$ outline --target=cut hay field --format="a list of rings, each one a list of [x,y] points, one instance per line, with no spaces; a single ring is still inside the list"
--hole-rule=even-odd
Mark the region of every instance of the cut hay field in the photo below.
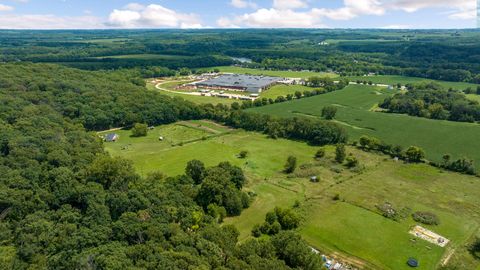
[[[371,81],[377,84],[387,84],[392,85],[400,83],[403,85],[407,84],[423,82],[434,82],[438,83],[446,88],[450,88],[458,90],[464,90],[469,87],[473,89],[480,85],[476,84],[461,82],[451,82],[447,81],[431,80],[423,78],[402,76],[392,75],[378,75],[374,76],[360,76],[346,77],[351,81],[358,81],[356,80],[365,81]]]
[[[307,71],[286,71],[266,70],[246,68],[234,66],[218,66],[220,67],[205,68],[202,70],[209,70],[218,69],[221,71],[219,72],[230,73],[245,74],[258,75],[273,76],[293,78],[306,78],[314,76],[319,76],[324,77],[326,76],[334,78],[339,76],[334,73],[319,72]]]
[[[232,224],[239,228],[241,241],[249,238],[252,227],[256,224],[263,222],[266,213],[276,207],[292,207],[297,200],[301,205],[296,211],[304,218],[298,231],[311,245],[325,253],[338,255],[361,264],[369,269],[407,269],[405,262],[410,257],[416,257],[420,263],[419,269],[435,270],[448,253],[453,252],[449,264],[460,265],[465,269],[474,269],[480,265],[466,250],[465,246],[470,238],[477,232],[480,221],[480,187],[478,178],[442,171],[424,164],[405,164],[377,154],[367,153],[351,147],[346,150],[359,159],[364,170],[352,171],[333,162],[334,147],[327,147],[327,156],[321,160],[314,160],[313,156],[318,148],[300,142],[270,139],[261,134],[230,129],[212,122],[200,120],[184,122],[157,127],[144,138],[131,138],[128,130],[114,131],[121,136],[117,143],[105,143],[106,149],[113,155],[131,159],[138,171],[144,174],[154,171],[161,171],[173,176],[183,173],[186,163],[192,159],[198,159],[211,166],[223,161],[228,161],[242,168],[248,177],[247,189],[257,194],[251,206],[238,217],[227,218],[224,224]],[[407,234],[409,229],[417,223],[408,215],[396,222],[381,216],[375,206],[389,201],[397,209],[408,208],[412,211],[431,211],[440,217],[440,226],[425,226],[453,241],[444,249]],[[288,155],[297,156],[300,167],[295,173],[287,176],[281,172]],[[243,150],[249,151],[246,159],[238,159],[237,154]],[[308,180],[311,175],[317,175],[321,183],[312,183]],[[339,194],[341,200],[333,201],[334,194]],[[158,136],[163,136],[165,140],[159,141]]]
[[[251,109],[250,111],[288,117],[307,117],[320,119],[322,108],[328,105],[334,105],[339,109],[335,121],[344,126],[349,133],[351,140],[357,140],[363,135],[373,136],[391,144],[407,147],[414,145],[422,147],[426,151],[428,160],[441,161],[443,155],[449,153],[455,158],[468,157],[474,159],[476,164],[480,164],[480,141],[478,137],[480,133],[480,124],[463,123],[448,121],[441,121],[415,117],[405,115],[376,112],[372,110],[383,99],[394,93],[393,91],[369,86],[351,85],[343,90],[303,99]]]

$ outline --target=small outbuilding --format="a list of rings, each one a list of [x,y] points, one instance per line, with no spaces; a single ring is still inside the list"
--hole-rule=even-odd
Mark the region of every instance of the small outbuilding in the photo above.
[[[419,266],[419,264],[417,260],[413,258],[409,258],[407,262],[407,265],[413,268],[415,268]]]
[[[118,141],[119,137],[119,135],[115,133],[109,133],[111,134],[107,134],[104,139],[106,143],[107,142],[114,142]]]
[[[319,181],[318,177],[316,176],[311,176],[310,179],[311,182],[314,183],[318,183]]]

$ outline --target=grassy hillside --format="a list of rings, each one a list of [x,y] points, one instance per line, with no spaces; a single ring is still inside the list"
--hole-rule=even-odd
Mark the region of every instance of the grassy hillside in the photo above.
[[[452,253],[448,264],[462,265],[463,269],[473,269],[479,265],[466,250],[465,245],[478,229],[480,222],[480,209],[476,207],[479,203],[480,189],[477,178],[442,171],[424,164],[419,165],[396,162],[384,156],[363,152],[353,148],[346,149],[359,159],[362,170],[351,170],[333,162],[334,147],[327,147],[327,157],[321,160],[313,160],[317,148],[300,142],[270,139],[261,134],[229,129],[208,121],[188,121],[156,128],[143,138],[131,138],[128,130],[114,131],[121,136],[118,142],[105,144],[107,150],[115,156],[122,156],[133,160],[136,167],[143,174],[158,170],[174,175],[181,174],[187,162],[195,157],[210,166],[223,161],[229,161],[245,170],[248,180],[247,189],[258,194],[251,206],[238,217],[225,219],[225,224],[234,224],[240,231],[242,240],[249,238],[252,227],[256,224],[263,222],[266,213],[277,206],[290,207],[297,201],[302,205],[296,210],[304,218],[299,231],[309,244],[329,254],[337,254],[348,260],[376,269],[407,269],[405,262],[410,256],[420,260],[420,269],[434,269]],[[379,214],[376,205],[389,202],[397,209],[407,208],[411,211],[431,211],[440,217],[440,226],[425,226],[453,241],[445,249],[411,236],[408,232],[415,223],[409,214],[397,221],[390,220]],[[287,176],[281,172],[288,154],[296,156],[300,165],[296,172]],[[249,152],[247,159],[240,159],[236,156],[242,149]],[[321,183],[311,183],[308,178],[317,174]],[[340,200],[333,200],[334,194],[339,194]],[[157,136],[163,136],[165,141],[159,141]]]
[[[439,162],[444,154],[449,153],[456,158],[466,156],[475,160],[476,164],[480,164],[480,158],[478,134],[480,134],[480,125],[476,124],[434,120],[403,115],[376,112],[372,110],[380,101],[395,92],[384,89],[366,86],[350,85],[346,89],[327,94],[299,100],[252,109],[251,111],[289,117],[306,117],[321,118],[321,111],[324,106],[333,105],[339,109],[335,121],[343,125],[348,131],[352,140],[356,140],[363,135],[373,136],[383,140],[388,143],[408,147],[412,145],[420,146],[426,150],[428,158]]]

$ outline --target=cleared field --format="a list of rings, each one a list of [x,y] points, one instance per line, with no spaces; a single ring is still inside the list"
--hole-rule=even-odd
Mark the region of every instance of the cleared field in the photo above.
[[[243,168],[248,178],[247,190],[254,191],[257,195],[251,206],[238,217],[225,219],[225,224],[233,224],[241,231],[240,240],[247,240],[254,225],[263,222],[266,213],[277,206],[290,207],[297,201],[302,205],[296,211],[304,217],[299,231],[309,244],[329,254],[339,254],[361,262],[372,269],[407,269],[405,262],[410,257],[416,257],[420,263],[419,269],[435,269],[447,253],[454,252],[449,263],[455,265],[463,265],[465,269],[475,269],[479,264],[466,250],[465,243],[478,229],[480,218],[480,186],[477,178],[442,171],[424,164],[404,164],[376,154],[366,153],[350,147],[346,151],[357,157],[364,168],[362,171],[352,171],[332,162],[335,148],[327,146],[327,158],[317,162],[312,158],[317,148],[300,142],[270,139],[261,134],[230,129],[208,121],[187,121],[155,128],[147,137],[131,139],[129,130],[115,131],[121,136],[118,142],[105,144],[107,150],[113,155],[132,159],[138,170],[143,174],[153,171],[164,171],[173,176],[183,173],[186,163],[192,159],[199,159],[209,166],[228,161]],[[396,222],[379,215],[375,205],[390,201],[397,209],[408,208],[412,211],[431,211],[440,217],[440,225],[426,227],[450,239],[452,243],[444,249],[408,235],[409,229],[417,223],[408,215]],[[294,174],[287,176],[280,172],[288,155],[297,156],[300,167]],[[239,160],[236,155],[243,150],[249,151],[248,158]],[[317,175],[321,183],[312,183],[308,180],[311,175]],[[340,195],[340,201],[331,200],[336,193]],[[165,137],[164,141],[157,140],[160,135]]]
[[[359,80],[364,81],[372,81],[373,83],[386,84],[390,84],[392,85],[400,83],[403,85],[411,83],[428,82],[434,82],[438,83],[446,88],[450,88],[458,90],[463,90],[469,87],[475,88],[480,85],[470,83],[458,82],[453,82],[433,80],[425,79],[426,78],[411,77],[392,75],[379,75],[377,76],[366,76],[346,77],[351,81],[355,81]]]
[[[285,96],[289,94],[295,94],[296,91],[304,92],[305,91],[312,91],[316,89],[316,88],[309,87],[301,85],[277,85],[261,93],[261,97],[274,99],[278,97],[279,96]]]
[[[316,72],[308,71],[282,71],[266,70],[254,69],[232,66],[222,66],[218,67],[207,68],[203,70],[209,70],[218,69],[222,72],[231,73],[246,74],[257,75],[276,76],[280,77],[299,78],[306,78],[314,76],[321,76],[325,77],[326,76],[334,78],[339,76],[333,73]]]
[[[303,99],[251,109],[250,111],[288,117],[304,117],[321,118],[322,107],[329,105],[337,106],[338,110],[336,118],[336,122],[344,126],[349,133],[351,140],[356,140],[363,135],[368,135],[381,139],[390,144],[399,145],[406,147],[413,145],[419,146],[425,149],[428,160],[441,161],[443,155],[449,152],[454,158],[468,157],[474,159],[476,164],[480,164],[480,142],[477,137],[480,132],[480,125],[476,124],[434,120],[403,115],[376,112],[372,110],[377,103],[395,92],[369,86],[351,85],[343,90]]]

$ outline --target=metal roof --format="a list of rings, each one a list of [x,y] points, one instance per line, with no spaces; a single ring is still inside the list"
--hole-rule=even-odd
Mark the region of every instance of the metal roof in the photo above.
[[[279,77],[261,76],[252,75],[234,74],[225,74],[218,77],[212,79],[197,83],[198,86],[220,87],[224,87],[226,88],[230,87],[237,88],[241,88],[249,92],[259,92],[260,89],[267,87],[279,81],[284,79]]]

